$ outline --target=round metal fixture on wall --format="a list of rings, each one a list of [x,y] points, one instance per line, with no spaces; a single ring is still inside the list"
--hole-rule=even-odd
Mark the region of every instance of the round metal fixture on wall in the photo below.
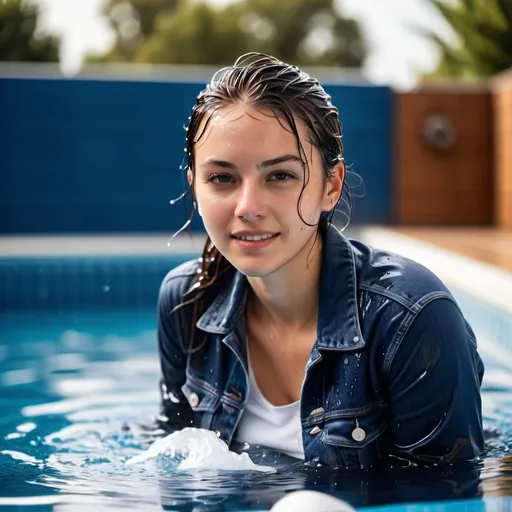
[[[447,116],[440,114],[432,114],[427,116],[423,124],[423,138],[426,145],[432,149],[445,152],[453,148],[456,138],[455,128]]]

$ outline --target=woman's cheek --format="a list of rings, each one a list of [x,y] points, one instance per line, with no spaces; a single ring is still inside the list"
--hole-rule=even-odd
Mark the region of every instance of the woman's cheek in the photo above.
[[[229,221],[227,212],[225,207],[219,202],[216,203],[207,201],[208,202],[198,202],[198,212],[201,216],[206,229],[211,234],[212,234],[226,229]]]

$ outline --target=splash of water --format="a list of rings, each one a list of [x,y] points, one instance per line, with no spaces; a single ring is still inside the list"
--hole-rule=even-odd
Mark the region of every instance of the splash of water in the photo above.
[[[247,453],[238,454],[229,450],[228,445],[211,431],[197,428],[184,428],[156,441],[143,453],[132,457],[126,461],[127,465],[139,464],[154,461],[160,469],[184,471],[189,470],[217,470],[275,472],[275,468],[254,464]]]

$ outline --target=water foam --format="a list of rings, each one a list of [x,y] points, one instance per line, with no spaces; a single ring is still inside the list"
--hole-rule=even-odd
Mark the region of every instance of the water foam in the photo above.
[[[157,440],[143,453],[130,458],[126,461],[126,465],[138,464],[153,461],[161,468],[165,469],[182,471],[191,470],[219,470],[242,471],[276,472],[275,468],[254,464],[247,453],[238,454],[229,450],[227,444],[212,431],[196,428],[184,428],[183,430],[177,431]]]

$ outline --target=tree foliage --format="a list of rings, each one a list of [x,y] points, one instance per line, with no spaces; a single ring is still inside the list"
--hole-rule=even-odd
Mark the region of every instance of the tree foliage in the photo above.
[[[58,38],[45,35],[39,32],[37,27],[38,23],[39,10],[35,5],[16,0],[2,0],[0,4],[0,61],[31,62],[55,62],[59,60],[59,42]]]
[[[454,3],[441,0],[429,0],[442,15],[454,31],[458,40],[456,45],[450,44],[432,32],[426,33],[439,47],[441,54],[437,69],[431,76],[459,77],[468,78],[489,77],[506,69],[512,67],[512,0],[458,0]]]
[[[364,60],[366,49],[360,27],[355,20],[344,17],[336,8],[333,0],[241,0],[221,7],[199,0],[111,0],[106,9],[106,14],[116,34],[116,43],[108,54],[97,59],[103,61],[222,65],[233,61],[237,56],[250,51],[264,52],[296,64],[323,65],[333,65],[345,67],[360,67]]]

